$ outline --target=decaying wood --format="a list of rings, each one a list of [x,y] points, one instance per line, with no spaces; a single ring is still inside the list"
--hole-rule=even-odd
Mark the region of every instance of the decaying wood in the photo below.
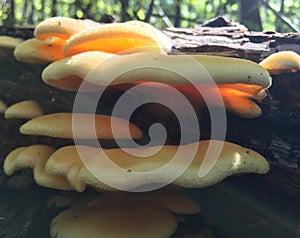
[[[286,190],[300,194],[300,94],[300,72],[273,76],[273,84],[269,91],[269,96],[260,103],[263,110],[263,115],[256,119],[244,119],[228,113],[228,125],[227,140],[252,148],[265,156],[270,162],[273,168],[266,178],[271,179],[284,186]],[[300,54],[300,34],[296,33],[283,34],[272,32],[249,32],[244,26],[237,23],[229,22],[222,18],[216,18],[203,25],[192,28],[168,28],[163,32],[172,39],[174,45],[172,53],[177,54],[181,53],[190,54],[210,54],[244,58],[258,62],[267,56],[275,52],[285,50],[291,50]],[[0,98],[10,104],[20,100],[33,99],[40,101],[48,112],[52,112],[57,104],[60,110],[71,110],[71,103],[75,94],[66,93],[47,86],[39,82],[41,67],[30,66],[31,68],[16,62],[0,70],[5,71],[10,67],[13,71],[14,79],[9,72],[5,73],[1,72],[0,83]],[[0,34],[26,38],[32,37],[33,28],[0,28]],[[31,77],[37,77],[31,81],[23,80]],[[2,156],[8,151],[4,151],[1,155]],[[31,71],[29,77],[27,71]]]
[[[278,51],[291,50],[300,53],[300,33],[292,33],[282,34],[274,32],[249,32],[246,27],[237,23],[227,21],[223,18],[219,17],[208,22],[208,23],[192,28],[168,28],[163,32],[172,39],[174,46],[174,54],[177,51],[181,52],[210,54],[244,58],[258,62],[267,56]]]

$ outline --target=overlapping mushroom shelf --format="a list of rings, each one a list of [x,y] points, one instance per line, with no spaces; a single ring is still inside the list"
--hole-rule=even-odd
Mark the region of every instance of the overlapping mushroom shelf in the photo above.
[[[174,156],[177,151],[176,146],[165,146],[156,154],[142,159],[136,156],[132,156],[121,149],[107,149],[101,150],[95,147],[83,146],[69,146],[63,147],[56,151],[53,147],[45,145],[34,145],[27,147],[20,147],[11,152],[5,160],[4,169],[7,175],[12,175],[15,171],[26,168],[33,168],[35,181],[42,186],[65,190],[70,190],[74,189],[80,192],[84,191],[87,186],[104,190],[117,190],[99,180],[97,176],[109,178],[111,184],[118,184],[126,190],[131,190],[145,185],[143,180],[139,180],[134,177],[130,178],[132,172],[145,172],[158,169],[168,163]],[[200,188],[212,185],[233,174],[250,173],[257,173],[261,174],[265,173],[269,170],[269,166],[265,159],[260,155],[253,151],[228,142],[225,143],[219,158],[209,173],[201,177],[199,175],[199,171],[205,157],[209,143],[219,144],[217,141],[202,141],[196,145],[198,149],[195,157],[184,173],[173,182],[174,185],[190,188]],[[169,168],[168,174],[161,174],[159,178],[147,178],[147,183],[163,183],[169,179],[179,169],[185,165],[181,162],[173,164]],[[123,172],[114,173],[103,161],[106,155],[110,158],[115,165],[123,168]],[[143,153],[147,153],[157,149],[154,147],[145,148]],[[192,145],[184,145],[184,149],[188,155]],[[141,153],[138,149],[130,149],[130,152],[137,155]],[[94,164],[92,173],[84,164]]]
[[[36,102],[26,101],[6,109],[6,118],[17,117],[31,119],[20,127],[20,134],[51,137],[53,141],[60,139],[70,140],[70,145],[57,148],[50,144],[37,144],[16,148],[5,158],[4,169],[6,174],[10,175],[21,169],[32,168],[35,182],[44,187],[82,192],[88,187],[101,191],[133,190],[153,184],[172,184],[176,186],[188,188],[201,188],[212,185],[232,175],[248,173],[268,173],[269,165],[265,158],[254,151],[229,142],[213,139],[199,141],[200,137],[181,145],[167,141],[161,145],[101,148],[87,144],[89,140],[132,140],[143,144],[148,138],[147,131],[150,127],[147,125],[149,110],[154,120],[170,118],[174,120],[172,109],[188,118],[190,111],[186,110],[186,104],[174,97],[174,90],[186,98],[197,118],[197,123],[203,120],[202,110],[226,110],[244,118],[254,118],[260,116],[261,110],[258,104],[266,95],[266,91],[271,85],[271,78],[267,70],[255,63],[241,59],[202,55],[168,55],[171,49],[171,44],[168,38],[155,28],[145,23],[135,21],[103,25],[87,20],[83,21],[59,17],[46,20],[38,25],[35,30],[35,37],[18,45],[14,53],[18,60],[33,63],[50,63],[44,70],[41,76],[45,83],[62,90],[77,91],[86,95],[85,99],[100,92],[105,92],[97,108],[90,112],[87,99],[81,109],[87,111],[63,112],[42,115],[42,111]],[[130,221],[132,225],[160,231],[148,237],[170,237],[176,229],[176,219],[167,210],[174,212],[166,203],[157,205],[156,200],[151,194],[142,195],[141,203],[132,210],[133,204],[127,197],[121,202],[119,195],[112,199],[106,195],[96,200],[96,205],[87,206],[85,202],[75,206],[57,216],[52,222],[51,237],[74,237],[80,233],[74,228],[69,228],[72,214],[78,216],[78,228],[89,223],[96,234],[106,237],[105,232],[113,232],[113,228],[106,230],[105,226],[111,226],[109,217],[118,216],[124,218],[129,216],[138,218]],[[127,94],[134,106],[147,99],[149,103],[145,107],[137,109],[136,117],[128,118],[117,117],[111,114],[116,102]],[[204,164],[210,146],[216,150],[221,146],[222,150],[215,158],[213,154],[209,159],[214,162],[206,173],[200,177],[199,172]],[[193,133],[194,128],[188,123],[181,125],[176,124],[176,133]],[[141,222],[144,213],[150,214],[150,220],[164,221],[161,227],[159,223],[144,226]],[[159,170],[169,163],[168,170],[142,179],[135,175]],[[170,163],[180,149],[181,155],[178,161]],[[128,237],[139,237],[140,233],[136,228],[134,236],[128,231]],[[131,107],[130,103],[120,108],[125,112]],[[102,221],[103,227],[99,229],[95,219]],[[193,212],[198,212],[193,202],[186,202],[194,208]],[[116,228],[121,225],[122,221],[115,221]],[[108,115],[100,114],[104,107]],[[117,172],[111,169],[113,165],[119,168]],[[191,148],[195,148],[195,155],[191,155]],[[112,164],[105,163],[107,156]],[[178,198],[179,194],[173,194],[172,198]],[[174,174],[179,175],[173,180]],[[172,104],[174,108],[167,107]],[[185,162],[192,159],[190,163]]]
[[[178,146],[170,146],[166,145],[156,154],[146,159],[139,159],[129,156],[120,149],[108,149],[102,152],[96,148],[87,147],[83,150],[90,151],[87,155],[77,154],[75,146],[61,148],[54,153],[54,149],[44,145],[35,145],[27,148],[18,148],[9,154],[5,162],[5,172],[10,175],[16,170],[29,167],[33,168],[36,182],[46,187],[49,178],[49,187],[59,188],[55,181],[63,176],[63,185],[60,189],[74,189],[78,191],[83,191],[86,185],[101,189],[113,189],[98,180],[96,174],[102,174],[110,170],[99,168],[91,174],[82,161],[89,164],[90,153],[94,154],[100,161],[104,159],[101,153],[109,154],[112,161],[126,171],[144,171],[156,169],[167,163],[178,150]],[[79,73],[85,73],[82,77],[81,81],[87,78],[94,80],[91,84],[101,87],[105,85],[105,80],[102,76],[112,71],[117,71],[136,62],[143,66],[136,71],[131,71],[120,76],[112,87],[121,87],[126,93],[126,87],[146,82],[151,82],[145,86],[145,90],[136,92],[163,101],[173,99],[167,96],[168,90],[163,86],[171,82],[175,88],[186,96],[195,107],[205,107],[205,101],[194,86],[186,83],[182,77],[161,69],[149,73],[147,62],[160,64],[164,63],[179,66],[182,62],[185,56],[166,56],[150,53],[136,53],[116,57],[106,53],[96,52],[86,52],[85,55],[92,54],[97,56],[92,61],[88,58],[84,58],[88,66],[83,70],[78,70]],[[255,117],[261,113],[260,108],[249,98],[262,99],[265,95],[264,90],[269,87],[271,82],[268,73],[261,67],[254,63],[243,60],[208,56],[192,56],[208,70],[211,76],[219,85],[202,84],[201,75],[191,74],[198,83],[197,86],[209,94],[214,107],[222,107],[215,98],[219,91],[225,108],[245,117]],[[117,128],[112,128],[110,116],[81,113],[57,113],[36,117],[20,127],[20,133],[31,135],[47,136],[66,139],[93,139],[94,134],[98,139],[116,139],[115,137],[126,139],[140,139],[143,135],[141,130],[123,119],[115,119]],[[198,188],[208,186],[217,182],[232,174],[252,172],[261,173],[266,173],[269,168],[264,158],[253,151],[225,142],[222,152],[215,165],[206,177],[200,178],[197,174],[202,164],[209,143],[217,143],[217,141],[205,141],[199,142],[195,141],[198,151],[193,162],[184,174],[182,174],[173,184],[185,187]],[[61,69],[65,72],[70,72],[72,78],[81,64],[85,66],[81,53],[73,57],[70,62],[64,59],[53,63],[44,70],[43,75],[44,81],[57,87],[56,82],[65,88],[74,89],[74,85],[69,88],[73,81],[67,76],[55,77],[61,74]],[[61,163],[57,163],[61,168],[49,165],[56,154],[64,150],[69,151],[60,158]],[[103,55],[113,57],[111,67],[102,67],[101,60]],[[129,189],[145,185],[137,183],[140,181],[131,181],[132,185],[124,184],[124,188]],[[122,176],[117,174],[112,177],[114,181],[122,184]],[[244,68],[245,75],[238,72],[236,68],[228,67],[234,65]],[[94,69],[99,78],[90,77],[86,75]],[[100,67],[89,69],[90,62],[96,62]],[[80,130],[74,136],[74,120],[77,121],[77,126]],[[220,70],[213,71],[220,63],[224,66]],[[170,175],[164,173],[160,179],[167,179]],[[187,72],[192,71],[192,67],[183,67]],[[133,155],[141,149],[132,148]],[[175,171],[182,165],[176,164],[173,169]],[[95,120],[93,125],[87,124],[91,119]],[[155,147],[146,147],[143,151],[151,150]],[[185,145],[187,153],[191,144]],[[79,65],[72,65],[72,62],[79,62]],[[73,60],[78,56],[81,60]],[[130,172],[125,175],[131,177]],[[112,129],[118,133],[112,133]],[[218,166],[218,162],[224,165]],[[129,128],[130,134],[126,133]],[[37,157],[42,158],[39,162]],[[108,173],[106,177],[112,176]],[[85,89],[89,92],[89,87]],[[66,187],[67,182],[70,186]],[[183,129],[182,133],[186,133]]]

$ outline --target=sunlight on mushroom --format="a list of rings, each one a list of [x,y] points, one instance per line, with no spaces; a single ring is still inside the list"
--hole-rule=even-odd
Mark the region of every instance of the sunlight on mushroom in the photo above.
[[[89,28],[71,36],[67,42],[63,49],[65,56],[70,56],[89,51],[100,51],[104,52],[125,54],[144,51],[147,51],[164,54],[170,51],[171,42],[167,42],[167,37],[162,35],[158,30],[151,26],[146,26],[149,24],[143,22],[135,23],[126,22],[124,23],[113,23]]]
[[[66,41],[56,37],[50,37],[44,40],[32,39],[27,40],[23,42],[19,45],[16,48],[14,52],[15,58],[19,61],[29,63],[45,64],[51,62],[61,59],[65,57],[62,52],[62,48]]]
[[[44,82],[58,88],[70,90],[78,90],[82,82],[85,81],[85,85],[84,90],[96,91],[98,87],[109,85],[120,86],[128,84],[134,85],[145,82],[151,82],[156,91],[152,90],[154,99],[167,95],[168,93],[163,84],[171,85],[186,96],[196,107],[203,107],[205,103],[195,86],[203,88],[211,95],[210,99],[212,104],[216,103],[216,106],[222,106],[215,102],[213,95],[221,94],[226,108],[227,109],[243,117],[251,118],[259,116],[262,113],[259,107],[252,99],[260,101],[266,96],[265,90],[271,86],[271,79],[267,71],[257,64],[247,60],[214,56],[198,55],[182,56],[184,55],[170,55],[168,56],[146,52],[133,54],[129,55],[115,56],[109,54],[97,52],[85,52],[60,61],[54,62],[44,69],[42,76]],[[199,64],[200,70],[202,66],[215,82],[217,86],[207,84],[206,76],[199,75],[199,70],[193,65],[183,64],[188,60],[192,60],[195,64]],[[168,70],[163,67],[174,68],[191,76],[194,84],[190,86],[184,77]],[[110,80],[112,73],[120,76],[110,84]],[[94,76],[87,76],[92,71]],[[149,91],[145,90],[149,95]]]
[[[100,148],[85,145],[90,139],[101,139],[147,139],[140,128],[127,120],[106,115],[95,114],[63,112],[44,115],[39,105],[35,101],[29,100],[11,106],[6,109],[6,105],[0,102],[0,112],[5,110],[5,118],[18,118],[31,119],[20,127],[20,134],[51,137],[46,143],[58,142],[54,147],[47,145],[37,144],[16,148],[7,155],[4,162],[4,173],[9,176],[22,169],[32,169],[35,182],[42,187],[83,192],[88,188],[95,191],[96,195],[73,199],[52,200],[48,203],[71,207],[56,216],[52,221],[50,234],[52,238],[112,237],[165,238],[170,237],[176,232],[177,224],[176,216],[199,214],[200,206],[193,200],[181,193],[178,187],[197,189],[214,185],[230,176],[248,173],[266,174],[270,168],[269,164],[263,156],[250,149],[228,142],[213,140],[198,141],[200,137],[192,143],[181,145],[171,145],[166,142],[160,146],[145,146],[129,148],[118,147]],[[83,81],[85,93],[94,92],[107,87],[119,90],[121,94],[137,85],[138,90],[130,92],[134,99],[135,93],[140,96],[162,102],[175,100],[167,89],[171,87],[185,96],[196,110],[209,107],[205,97],[198,91],[208,93],[211,107],[223,107],[241,117],[250,118],[258,117],[263,112],[257,103],[266,97],[266,90],[272,85],[269,73],[296,72],[299,68],[299,55],[292,52],[284,52],[272,55],[259,64],[243,59],[204,55],[168,55],[171,51],[172,45],[170,39],[159,30],[144,22],[132,21],[122,23],[102,24],[88,20],[80,20],[63,17],[54,17],[39,23],[34,32],[35,38],[11,46],[17,60],[30,63],[51,63],[42,71],[42,79],[47,84],[60,89],[74,91],[80,90]],[[129,193],[153,184],[160,184],[166,188],[155,191],[137,193]],[[210,154],[209,162],[205,157],[212,143],[215,151],[220,141],[223,146],[219,155]],[[162,110],[157,110],[154,105],[153,112],[164,118],[167,114]],[[67,139],[70,145],[62,146],[57,138]],[[208,163],[213,163],[206,173],[199,173]],[[173,160],[178,150],[182,150],[179,160]],[[195,148],[195,157],[190,156],[191,147]],[[142,116],[141,121],[149,119],[146,114]],[[108,89],[108,98],[114,100]],[[157,176],[148,175],[155,170]],[[138,176],[146,173],[146,179]],[[0,55],[2,49],[0,36]],[[178,101],[178,107],[183,105]],[[81,144],[75,139],[80,139]]]
[[[54,62],[45,68],[42,73],[42,78],[44,82],[58,88],[66,90],[78,90],[83,80],[88,74],[91,70],[95,69],[97,65],[113,56],[113,54],[102,52],[94,51],[86,52]],[[95,84],[91,84],[90,91],[97,90],[97,86]]]
[[[69,183],[81,191],[83,191],[86,185],[105,190],[116,190],[108,186],[95,177],[98,173],[110,179],[112,183],[118,183],[126,189],[131,189],[145,185],[143,181],[138,180],[130,173],[126,173],[126,179],[122,178],[122,173],[114,173],[105,167],[101,160],[104,160],[104,153],[109,157],[112,162],[126,171],[139,172],[144,172],[154,170],[166,165],[178,149],[176,146],[165,146],[155,155],[141,159],[128,154],[121,149],[105,149],[102,152],[96,148],[86,146],[78,148],[81,151],[79,156],[75,146],[69,146],[61,148],[52,154],[46,164],[46,171],[50,174],[64,176],[68,177]],[[200,141],[198,145],[199,149],[192,163],[182,175],[172,183],[175,185],[190,188],[200,188],[210,186],[222,180],[231,175],[243,173],[256,173],[263,174],[268,172],[269,168],[268,162],[260,155],[253,151],[225,141],[224,147],[220,156],[210,172],[203,177],[199,177],[198,173],[203,160],[210,141]],[[178,164],[173,164],[169,169],[169,174],[160,175],[160,181],[156,181],[157,178],[153,178],[149,183],[158,182],[162,182],[174,173],[182,165]],[[95,161],[93,170],[93,174],[85,167],[82,161]],[[240,160],[238,164],[236,161],[236,157],[238,153]],[[132,152],[137,153],[134,149],[128,149]],[[189,145],[185,145],[186,149],[189,150]]]
[[[34,32],[34,36],[38,39],[40,40],[44,40],[50,37],[56,37],[61,38],[66,40],[67,39],[72,35],[91,27],[99,26],[101,24],[91,20],[79,20],[71,18],[63,17],[52,17],[41,22],[37,25]]]

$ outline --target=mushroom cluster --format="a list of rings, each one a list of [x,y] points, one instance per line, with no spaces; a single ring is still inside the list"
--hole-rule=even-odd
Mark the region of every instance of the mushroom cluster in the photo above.
[[[137,237],[169,237],[176,231],[178,220],[178,215],[190,215],[197,214],[200,210],[197,203],[173,188],[167,188],[162,190],[136,194],[128,193],[112,193],[99,196],[99,195],[84,196],[78,200],[64,197],[54,197],[49,200],[49,205],[61,206],[65,207],[70,205],[70,208],[61,213],[52,220],[50,233],[52,237],[66,237],[79,238],[88,236],[92,238],[105,237],[126,237],[130,238]]]
[[[207,100],[199,92],[199,88],[208,94],[211,106],[225,109],[245,118],[253,118],[261,115],[261,108],[252,100],[261,101],[266,95],[265,91],[271,84],[271,78],[266,70],[256,63],[241,59],[202,55],[170,55],[171,44],[168,38],[155,28],[146,23],[135,21],[103,25],[89,20],[78,20],[60,17],[54,17],[39,23],[34,32],[35,38],[25,41],[16,47],[14,54],[18,60],[33,63],[51,63],[43,71],[42,78],[45,83],[64,90],[94,92],[107,86],[120,89],[124,92],[142,84],[147,89],[133,92],[153,100],[173,100],[169,94],[168,87],[172,87],[186,97],[195,110],[206,107]],[[183,145],[144,146],[135,148],[99,148],[78,143],[56,149],[50,145],[39,144],[16,148],[5,159],[4,170],[7,175],[12,175],[15,171],[32,167],[36,183],[44,187],[82,192],[88,187],[101,191],[115,191],[121,190],[129,191],[155,183],[159,180],[163,183],[179,171],[184,170],[171,183],[176,186],[188,188],[201,188],[212,185],[231,175],[247,173],[268,173],[269,165],[265,158],[254,151],[229,142],[224,142],[218,158],[209,158],[216,161],[209,171],[200,177],[199,170],[204,163],[209,146],[220,144],[219,140],[202,140]],[[170,237],[176,230],[176,220],[171,213],[181,213],[171,204],[177,199],[185,201],[189,198],[178,198],[178,194],[158,191],[159,199],[151,193],[134,194],[112,193],[97,198],[96,204],[88,205],[91,201],[74,205],[54,218],[51,227],[51,237],[81,237],[81,230],[87,230],[91,232],[89,237],[128,237],[155,237]],[[128,120],[110,115],[94,114],[79,112],[65,112],[42,115],[42,110],[35,110],[36,114],[26,115],[22,114],[28,121],[20,127],[21,134],[42,136],[85,141],[95,137],[99,139],[133,139],[138,140],[144,137],[143,131]],[[139,180],[136,174],[157,170],[170,162],[180,148],[182,160],[170,164],[167,172],[158,173],[158,177]],[[6,112],[7,119],[17,114],[20,109],[32,105],[32,101],[19,104]],[[214,85],[191,64],[186,61],[187,57],[201,66],[214,82]],[[181,162],[189,159],[191,147],[196,148],[192,161],[186,166]],[[110,168],[112,164],[121,168],[124,173],[115,172]],[[74,134],[74,119],[81,129]],[[180,74],[166,69],[179,69]],[[104,161],[107,156],[112,163],[108,164]],[[192,84],[185,79],[186,74],[191,79]],[[100,181],[99,177],[105,177],[107,182]],[[193,203],[186,202],[192,207],[198,207]],[[183,106],[178,103],[179,110],[183,110]],[[219,94],[222,100],[216,100]],[[91,120],[94,125],[87,125]],[[112,184],[119,184],[116,189]],[[199,211],[195,208],[192,213]],[[91,126],[94,132],[89,131]]]

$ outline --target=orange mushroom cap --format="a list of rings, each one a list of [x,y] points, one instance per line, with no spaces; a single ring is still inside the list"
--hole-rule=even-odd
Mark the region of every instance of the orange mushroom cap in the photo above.
[[[170,44],[167,40],[167,37],[162,37],[162,33],[146,23],[128,22],[123,23],[113,23],[87,29],[71,36],[67,43],[63,49],[65,56],[70,56],[89,51],[101,51],[111,53],[126,54],[135,52],[148,51],[158,53],[164,53],[170,51]]]
[[[141,83],[147,82],[149,87],[157,88],[157,92],[153,96],[167,98],[167,91],[162,84],[171,85],[188,97],[197,106],[203,106],[204,102],[194,86],[204,88],[212,95],[216,95],[221,94],[226,108],[231,111],[241,116],[249,118],[260,116],[261,111],[258,105],[250,99],[261,100],[267,95],[265,91],[271,84],[271,78],[265,69],[253,62],[245,60],[214,56],[194,55],[189,56],[183,55],[163,55],[146,52],[127,55],[113,55],[94,51],[82,53],[63,60],[52,63],[43,71],[42,77],[45,83],[49,84],[56,87],[71,90],[78,90],[83,80],[86,85],[85,90],[100,90],[96,87],[105,87],[109,85],[120,85],[121,87],[129,84],[134,85]],[[186,79],[179,74],[166,70],[169,68],[173,68],[190,75],[194,85],[188,84]],[[216,84],[207,85],[206,76],[199,75],[199,68],[197,69],[197,62],[200,69],[203,68]],[[112,75],[119,75],[112,83],[111,80]],[[194,62],[190,66],[188,62]]]
[[[34,63],[43,64],[55,61],[64,58],[64,56],[62,52],[62,48],[66,41],[56,37],[50,37],[44,40],[32,39],[30,39],[25,41],[16,47],[14,54],[17,60],[20,61],[28,63]]]

